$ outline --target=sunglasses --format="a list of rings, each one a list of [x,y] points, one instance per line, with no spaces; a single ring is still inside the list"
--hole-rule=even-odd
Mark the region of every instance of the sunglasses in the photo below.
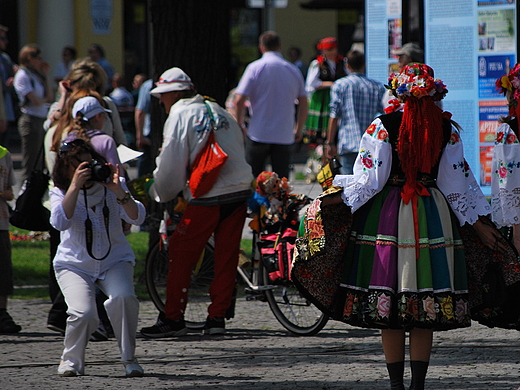
[[[72,150],[79,147],[80,148],[87,149],[88,151],[89,147],[87,143],[87,142],[81,139],[75,139],[75,140],[68,142],[64,142],[59,151],[59,157],[62,157]]]

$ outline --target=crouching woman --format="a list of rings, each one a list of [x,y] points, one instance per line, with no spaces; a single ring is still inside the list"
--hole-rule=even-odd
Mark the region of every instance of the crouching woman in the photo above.
[[[61,364],[58,369],[58,375],[66,377],[84,374],[85,349],[90,335],[97,329],[99,322],[95,299],[96,285],[110,298],[104,303],[114,330],[127,376],[143,376],[143,370],[137,363],[134,356],[139,307],[139,303],[134,291],[133,280],[135,257],[131,247],[123,232],[121,220],[137,225],[144,223],[145,207],[133,198],[120,181],[119,175],[120,165],[104,164],[104,159],[82,140],[74,140],[61,146],[53,172],[54,188],[51,192],[51,223],[61,234],[61,240],[53,264],[58,282],[67,304],[69,317],[67,321]]]

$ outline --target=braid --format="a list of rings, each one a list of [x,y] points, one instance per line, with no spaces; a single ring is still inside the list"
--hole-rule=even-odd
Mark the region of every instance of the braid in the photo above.
[[[431,173],[431,169],[435,166],[439,158],[441,151],[443,136],[442,110],[436,106],[431,97],[424,97],[420,99],[410,97],[406,99],[403,116],[399,131],[399,136],[397,150],[403,170],[405,174],[407,183],[413,186],[419,172]]]

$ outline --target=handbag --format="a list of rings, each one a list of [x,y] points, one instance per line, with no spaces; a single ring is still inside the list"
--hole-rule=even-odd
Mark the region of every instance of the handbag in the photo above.
[[[12,212],[10,218],[10,224],[18,228],[33,231],[47,231],[51,229],[50,220],[50,212],[47,208],[43,206],[42,201],[44,195],[48,190],[49,176],[47,170],[41,170],[33,169],[28,177],[23,184],[16,202],[15,208]],[[39,160],[40,153],[36,161]],[[43,146],[41,151],[43,151]]]
[[[221,148],[216,141],[214,133],[216,129],[215,123],[212,111],[209,105],[205,102],[208,112],[210,120],[210,127],[208,139],[206,144],[196,157],[190,168],[191,172],[189,182],[189,186],[191,193],[194,198],[200,197],[207,193],[214,185],[224,164],[227,160],[228,156]]]

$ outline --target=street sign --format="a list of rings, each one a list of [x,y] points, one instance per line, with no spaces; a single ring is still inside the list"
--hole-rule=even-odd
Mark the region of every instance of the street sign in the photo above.
[[[247,0],[247,4],[249,8],[265,8],[265,5],[267,1],[270,8],[287,8],[288,4],[288,0]]]

